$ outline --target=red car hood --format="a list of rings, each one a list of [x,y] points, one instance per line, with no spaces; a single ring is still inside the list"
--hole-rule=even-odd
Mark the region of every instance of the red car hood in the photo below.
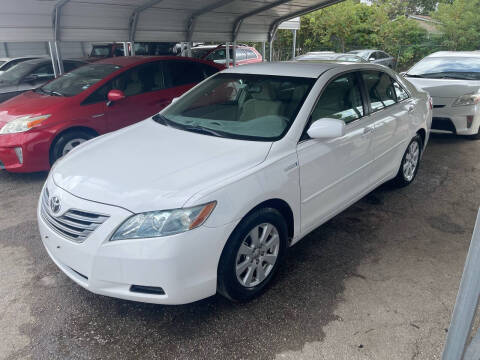
[[[67,98],[58,96],[52,96],[31,91],[28,91],[4,102],[0,104],[0,125],[2,125],[17,118],[25,116],[35,116],[48,114],[55,110],[59,107],[64,105],[71,98]]]

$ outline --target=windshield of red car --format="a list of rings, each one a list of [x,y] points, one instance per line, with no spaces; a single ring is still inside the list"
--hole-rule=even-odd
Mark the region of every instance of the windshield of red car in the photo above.
[[[39,88],[39,91],[60,96],[68,96],[66,97],[74,96],[86,90],[112,73],[121,68],[120,66],[111,64],[100,64],[89,64],[78,68],[54,80]]]

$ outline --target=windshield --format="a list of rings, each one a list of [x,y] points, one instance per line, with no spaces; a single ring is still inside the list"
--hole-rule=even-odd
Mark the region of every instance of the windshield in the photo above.
[[[15,84],[17,83],[34,69],[38,64],[31,64],[27,62],[23,62],[14,66],[6,71],[0,75],[0,84]]]
[[[365,59],[367,59],[370,53],[370,51],[366,50],[353,50],[355,51],[350,51],[350,53],[352,53]]]
[[[427,78],[472,80],[480,80],[480,57],[437,57],[425,58],[410,69],[406,75],[412,77],[422,77]]]
[[[296,60],[335,60],[338,56],[338,54],[321,54],[323,55],[317,54],[308,54],[307,52],[307,54],[296,57],[295,61]]]
[[[74,96],[87,89],[91,86],[100,81],[116,70],[120,69],[120,66],[111,64],[88,64],[63,75],[36,90],[38,91],[61,96]]]
[[[170,106],[157,117],[156,121],[185,130],[203,133],[209,135],[240,139],[264,141],[272,141],[280,139],[288,131],[312,86],[316,79],[295,77],[240,74],[220,74],[213,77],[196,87],[193,91]]]
[[[111,57],[112,46],[108,45],[104,45],[106,46],[95,46],[92,48],[91,55],[93,57]]]

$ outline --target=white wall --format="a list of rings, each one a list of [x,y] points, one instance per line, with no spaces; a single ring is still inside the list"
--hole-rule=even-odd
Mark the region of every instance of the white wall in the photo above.
[[[10,42],[8,43],[0,43],[0,57],[15,57],[33,55],[49,55],[48,42]],[[91,43],[87,42],[60,42],[61,51],[63,58],[81,58],[87,56],[91,49]]]

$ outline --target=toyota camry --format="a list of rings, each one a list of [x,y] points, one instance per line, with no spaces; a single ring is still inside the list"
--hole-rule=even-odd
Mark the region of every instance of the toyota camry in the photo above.
[[[385,182],[390,181],[399,186],[406,186],[414,181],[429,136],[432,114],[431,98],[386,67],[371,64],[339,63],[262,63],[225,70],[203,81],[159,113],[141,122],[81,144],[54,164],[39,199],[38,220],[41,238],[50,257],[61,270],[76,283],[94,293],[137,301],[164,304],[181,304],[191,302],[219,293],[234,301],[246,301],[256,296],[269,285],[280,267],[289,248],[310,232]]]

